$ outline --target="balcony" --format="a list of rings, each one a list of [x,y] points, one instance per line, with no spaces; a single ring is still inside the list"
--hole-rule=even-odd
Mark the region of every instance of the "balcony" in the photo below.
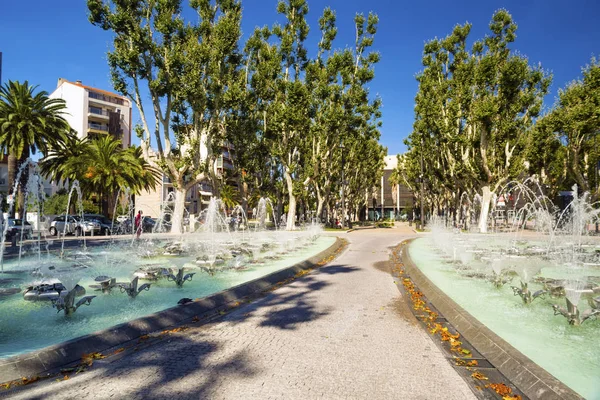
[[[88,95],[89,99],[94,100],[120,105],[125,105],[125,103],[123,99],[121,99],[114,97],[95,92],[89,90]]]
[[[108,120],[110,115],[109,110],[104,109],[96,107],[92,106],[88,107],[88,117],[97,118],[104,120]]]
[[[88,125],[87,133],[104,134],[108,134],[109,130],[108,125],[91,122],[89,122]]]

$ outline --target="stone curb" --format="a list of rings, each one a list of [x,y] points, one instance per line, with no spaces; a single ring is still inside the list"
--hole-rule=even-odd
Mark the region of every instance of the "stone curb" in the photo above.
[[[408,243],[403,246],[402,260],[407,273],[428,299],[441,313],[460,333],[480,353],[530,399],[556,400],[560,399],[571,400],[579,400],[583,398],[559,380],[535,363],[489,329],[456,303],[426,277],[410,258]]]
[[[21,379],[23,377],[36,376],[46,373],[56,372],[59,368],[80,360],[83,354],[101,352],[128,342],[148,333],[165,329],[190,320],[195,317],[203,318],[231,303],[239,302],[245,298],[259,295],[302,271],[318,267],[320,262],[336,253],[346,243],[338,237],[333,245],[312,257],[287,268],[277,271],[262,277],[200,299],[181,306],[177,306],[100,331],[77,338],[30,353],[14,356],[0,361],[0,383]]]

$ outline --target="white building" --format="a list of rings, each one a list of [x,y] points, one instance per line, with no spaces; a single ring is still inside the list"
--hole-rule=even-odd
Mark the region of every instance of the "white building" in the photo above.
[[[129,147],[131,143],[131,126],[132,112],[131,103],[127,98],[114,93],[84,85],[81,81],[71,82],[59,77],[56,89],[48,96],[52,98],[60,98],[65,100],[67,109],[64,116],[72,128],[76,131],[79,138],[92,137],[98,137],[109,134],[121,140],[124,148]]]

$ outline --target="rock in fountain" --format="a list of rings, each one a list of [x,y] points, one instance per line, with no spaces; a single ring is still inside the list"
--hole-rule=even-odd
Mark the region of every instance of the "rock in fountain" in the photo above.
[[[7,297],[21,292],[21,289],[19,288],[0,288],[0,299],[4,297]]]
[[[165,268],[161,267],[158,267],[154,265],[150,265],[148,266],[142,267],[136,270],[133,274],[133,276],[140,279],[149,280],[157,280],[165,275],[164,274]]]
[[[75,304],[75,298],[82,287],[76,284],[72,290],[68,291],[65,296],[61,296],[62,289],[59,293],[59,297],[52,299],[52,306],[57,309],[57,312],[63,311],[65,315],[69,315],[75,312],[80,306],[85,305],[90,305],[93,298],[97,296],[86,296],[82,298]]]
[[[165,256],[181,256],[186,255],[188,254],[188,250],[186,248],[184,243],[180,242],[173,242],[175,243],[171,243],[164,247],[164,251],[163,254]]]
[[[103,292],[103,293],[110,292],[113,288],[117,286],[116,282],[116,278],[114,278],[107,276],[99,276],[94,279],[94,280],[100,284],[96,284],[90,285],[90,287]]]
[[[138,288],[138,277],[136,277],[129,283],[116,283],[122,293],[127,293],[129,297],[134,298],[140,293],[144,290],[149,291],[151,285],[150,283],[146,283],[142,285]]]
[[[67,288],[60,282],[56,281],[51,283],[40,283],[40,284],[27,287],[23,295],[25,300],[32,301],[49,301],[58,299],[59,297],[63,297],[67,295],[67,293],[74,292],[74,295],[79,296],[85,295],[85,289],[77,284],[72,291],[68,291]]]
[[[167,279],[169,281],[175,282],[178,287],[182,287],[185,281],[192,281],[193,277],[196,273],[189,273],[184,275],[184,268],[179,268],[177,274],[178,275],[175,275],[168,271],[167,270],[163,271],[163,274]]]

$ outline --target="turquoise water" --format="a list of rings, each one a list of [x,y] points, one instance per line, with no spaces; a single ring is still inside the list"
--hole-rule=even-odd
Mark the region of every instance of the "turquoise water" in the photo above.
[[[79,270],[73,269],[56,276],[64,283],[70,280],[86,288],[86,295],[96,295],[90,306],[81,306],[74,314],[67,316],[56,311],[49,302],[32,302],[23,300],[23,292],[0,298],[0,359],[36,350],[94,332],[175,306],[181,298],[200,298],[266,275],[307,259],[331,246],[336,237],[320,237],[310,245],[283,253],[285,245],[280,248],[279,253],[275,250],[259,254],[257,259],[278,254],[281,258],[275,260],[265,259],[263,264],[248,264],[245,270],[227,270],[211,275],[195,267],[196,256],[139,258],[140,248],[134,249],[126,246],[112,250],[93,249],[87,254],[91,259],[83,261],[87,268]],[[132,278],[132,273],[142,265],[150,264],[159,267],[184,267],[186,272],[197,272],[192,281],[188,281],[180,288],[165,279],[153,282],[149,291],[142,291],[136,299],[131,299],[117,288],[106,294],[88,287],[96,276],[107,275],[117,278],[117,282],[129,282]],[[14,273],[0,274],[0,278],[12,280],[0,284],[0,288],[23,287],[36,280],[29,272],[40,265],[36,256],[18,262],[5,262],[5,270]],[[64,262],[52,256],[43,256],[42,265],[54,265],[58,270]],[[139,280],[139,285],[150,281]],[[69,262],[68,267],[75,263]]]
[[[482,279],[469,278],[456,272],[454,266],[442,260],[429,238],[420,238],[411,243],[409,249],[410,257],[430,280],[473,316],[540,366],[587,399],[592,400],[600,400],[600,318],[588,320],[580,326],[570,326],[564,317],[553,315],[552,304],[565,305],[565,299],[538,299],[526,306],[518,296],[514,296],[509,283],[500,289],[496,289],[493,284]],[[542,268],[541,275],[548,277],[560,277],[564,274],[555,267]],[[590,308],[585,300],[581,298],[579,306],[582,310]],[[534,291],[543,288],[534,282],[529,285]],[[512,283],[518,286],[518,277]]]

